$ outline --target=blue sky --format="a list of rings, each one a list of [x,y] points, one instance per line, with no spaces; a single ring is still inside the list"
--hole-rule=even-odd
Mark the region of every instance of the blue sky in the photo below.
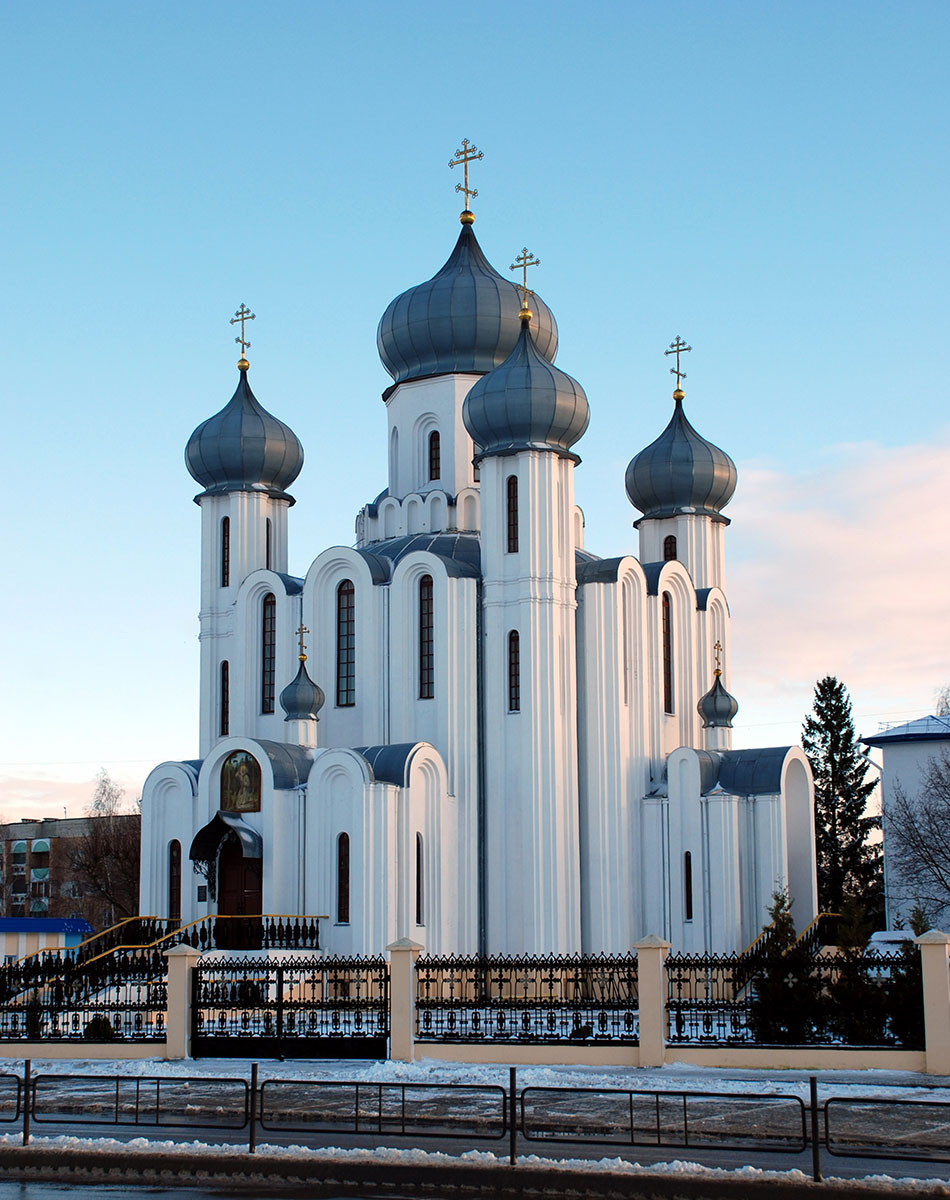
[[[478,238],[502,271],[525,244],[542,260],[533,282],[559,319],[559,364],[583,383],[593,411],[576,480],[590,550],[609,555],[637,548],[622,482],[626,462],[667,424],[671,383],[663,351],[677,332],[690,341],[686,409],[694,425],[735,457],[741,475],[727,535],[728,588],[734,619],[731,687],[740,702],[737,745],[794,741],[816,678],[834,672],[850,686],[862,730],[930,710],[935,687],[949,681],[947,537],[942,519],[950,446],[944,381],[947,333],[947,3],[634,3],[450,6],[432,3],[139,4],[0,5],[3,405],[7,461],[6,584],[0,604],[6,683],[0,703],[0,811],[8,816],[79,811],[101,764],[135,790],[154,762],[196,753],[198,512],[181,454],[191,429],[230,398],[236,375],[231,315],[243,300],[259,315],[250,330],[253,387],[262,403],[293,426],[308,453],[291,517],[291,568],[301,574],[323,546],[352,541],[354,513],[385,485],[384,372],[375,353],[375,324],[392,296],[437,271],[456,240],[459,203],[448,161],[464,136],[486,153],[473,173]]]

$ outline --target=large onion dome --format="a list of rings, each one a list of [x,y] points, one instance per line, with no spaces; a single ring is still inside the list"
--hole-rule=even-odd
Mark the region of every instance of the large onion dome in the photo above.
[[[697,711],[703,719],[703,728],[732,728],[732,721],[738,711],[738,703],[722,684],[721,672],[717,669],[713,686],[697,703]]]
[[[304,455],[302,445],[292,430],[260,405],[250,388],[245,365],[240,370],[238,385],[232,398],[222,410],[198,426],[189,439],[185,452],[186,465],[192,476],[206,488],[204,495],[241,491],[262,491],[276,497],[292,501],[285,491],[301,472]]]
[[[286,714],[285,722],[300,720],[318,720],[318,714],[325,701],[325,696],[322,690],[310,677],[306,669],[306,656],[301,654],[299,668],[295,679],[281,691],[279,701]]]
[[[530,319],[523,319],[517,344],[502,364],[476,382],[466,396],[462,410],[463,421],[480,455],[535,449],[568,452],[584,433],[589,422],[589,407],[585,392],[578,382],[552,364],[542,353],[530,332]]]
[[[674,394],[675,409],[669,424],[660,436],[632,459],[627,468],[625,480],[627,494],[632,504],[643,512],[645,517],[658,518],[689,513],[722,518],[720,512],[733,496],[737,480],[736,466],[728,454],[701,436],[686,419],[682,404],[683,393],[679,390]]]
[[[519,337],[520,292],[512,281],[499,275],[486,258],[476,238],[471,224],[465,223],[449,260],[433,278],[402,293],[389,304],[378,325],[377,342],[381,362],[397,384],[413,378],[456,372],[486,373],[502,363],[514,347]],[[533,331],[541,352],[553,361],[557,348],[557,327],[552,313],[540,298],[533,295],[532,306],[536,314]]]

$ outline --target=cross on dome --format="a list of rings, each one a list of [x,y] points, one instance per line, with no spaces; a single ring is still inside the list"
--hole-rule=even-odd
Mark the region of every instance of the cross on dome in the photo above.
[[[540,266],[540,260],[524,247],[521,253],[509,267],[511,271],[522,270],[523,279],[521,287],[522,293],[522,317],[531,315],[527,302],[528,296],[534,294],[532,290],[527,287],[527,267]]]
[[[305,662],[307,658],[304,641],[304,635],[311,631],[302,623],[295,631],[298,637],[299,651],[298,658],[300,662]]]
[[[464,224],[470,224],[474,222],[474,217],[469,208],[469,199],[478,195],[477,189],[470,189],[468,185],[468,166],[470,162],[482,159],[484,154],[470,143],[467,138],[462,140],[462,147],[456,151],[455,157],[447,163],[451,169],[457,165],[463,165],[464,171],[464,180],[462,184],[457,184],[455,190],[465,194],[465,208],[460,216],[460,221]]]
[[[251,345],[250,341],[245,339],[245,322],[256,318],[256,314],[250,311],[243,302],[229,323],[233,325],[240,322],[241,326],[241,335],[235,338],[235,342],[241,345],[242,353],[238,365],[240,369],[247,370],[249,364],[246,359],[245,352]]]
[[[680,354],[690,352],[692,348],[677,334],[674,342],[671,343],[669,349],[664,352],[667,357],[671,354],[676,354],[676,367],[670,369],[670,373],[676,375],[677,379],[677,384],[676,389],[673,394],[674,399],[682,400],[684,394],[680,386],[681,380],[687,378],[686,373],[680,370]]]

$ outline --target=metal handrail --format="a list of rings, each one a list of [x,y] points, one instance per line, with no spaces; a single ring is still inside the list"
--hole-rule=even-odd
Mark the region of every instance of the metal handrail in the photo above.
[[[33,957],[46,953],[54,953],[65,949],[72,953],[78,951],[96,941],[132,922],[145,921],[159,921],[165,918],[149,915],[139,915],[127,918],[85,939],[74,946],[61,948],[53,947],[43,947],[29,953],[16,960],[17,965]]]

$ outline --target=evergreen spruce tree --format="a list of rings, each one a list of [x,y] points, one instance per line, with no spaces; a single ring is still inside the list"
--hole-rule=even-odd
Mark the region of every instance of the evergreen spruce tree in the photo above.
[[[819,911],[840,913],[849,899],[859,903],[873,924],[883,920],[883,881],[880,843],[869,843],[869,835],[881,825],[880,817],[867,815],[867,801],[877,781],[865,779],[869,766],[858,745],[853,724],[851,703],[846,687],[831,675],[816,683],[812,713],[804,721],[802,743],[814,774],[816,840]]]

